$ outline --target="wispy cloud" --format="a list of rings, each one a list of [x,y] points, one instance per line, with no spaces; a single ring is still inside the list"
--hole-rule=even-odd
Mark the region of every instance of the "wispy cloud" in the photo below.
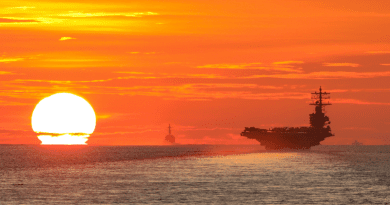
[[[281,86],[263,86],[255,84],[231,84],[227,83],[221,84],[204,83],[200,83],[198,84],[187,84],[194,88],[242,88],[261,89],[273,89],[271,90],[279,89],[283,89],[283,87]]]
[[[279,62],[275,62],[271,64],[274,65],[270,68],[271,70],[287,72],[298,73],[302,73],[303,71],[303,69],[298,65],[305,63],[302,61],[283,61]]]
[[[348,130],[365,130],[369,131],[370,130],[374,130],[374,128],[370,127],[345,127],[341,129]]]
[[[183,75],[182,73],[181,77],[188,78],[197,78],[212,79],[226,79],[227,77],[221,75],[215,74],[185,74]]]
[[[379,64],[385,66],[390,66],[390,64]]]
[[[140,75],[149,74],[149,75],[154,73],[137,72],[129,71],[121,71],[119,72],[114,72],[116,73],[125,74],[129,74]]]
[[[119,16],[128,17],[135,17],[150,16],[159,15],[158,13],[154,12],[135,12],[131,13],[115,12],[99,12],[93,13],[75,12],[70,12],[66,14],[60,14],[57,16],[71,17],[78,18],[97,17]]]
[[[101,119],[107,119],[111,117],[111,115],[109,114],[101,114],[96,116],[98,117],[96,118]]]
[[[227,69],[239,69],[243,70],[248,69],[246,70],[252,69],[259,70],[272,71],[276,71],[291,72],[298,73],[302,72],[302,68],[298,67],[297,68],[297,64],[301,64],[304,62],[302,61],[284,61],[280,62],[275,62],[271,64],[263,64],[258,62],[254,63],[249,63],[229,64],[209,64],[195,67],[198,68],[206,68]]]
[[[311,94],[300,92],[277,92],[279,93],[271,92],[259,92],[260,89],[265,90],[273,89],[271,90],[279,89],[278,87],[270,86],[260,86],[252,84],[184,84],[177,86],[144,86],[122,87],[105,87],[106,91],[111,90],[110,92],[120,93],[120,95],[141,96],[152,96],[161,97],[167,100],[178,100],[182,99],[187,100],[200,100],[223,99],[251,99],[266,100],[289,99],[309,99]]]
[[[282,65],[297,64],[302,64],[305,62],[301,61],[282,61],[280,62],[274,62],[273,64],[278,65]]]
[[[314,72],[310,73],[288,74],[282,74],[260,75],[254,75],[243,78],[273,78],[292,79],[333,79],[354,78],[371,78],[382,77],[386,77],[390,76],[390,71],[380,72],[352,72],[337,71],[333,72]]]
[[[34,9],[37,7],[24,6],[20,6],[22,7],[9,7],[6,9],[20,9],[25,10],[30,9]]]
[[[207,101],[217,99],[240,99],[263,100],[297,99],[302,100],[306,100],[310,99],[310,94],[307,90],[293,89],[285,89],[287,86],[260,85],[256,84],[234,83],[185,83],[178,85],[151,85],[147,84],[141,85],[132,85],[126,86],[126,79],[113,78],[104,80],[68,81],[38,80],[16,80],[9,82],[4,82],[0,85],[4,88],[0,93],[0,96],[8,101],[1,104],[9,105],[16,105],[13,99],[40,99],[44,96],[57,92],[67,92],[76,91],[79,93],[90,94],[97,93],[103,95],[141,96],[150,96],[157,97],[168,100]],[[382,102],[370,102],[353,99],[332,99],[331,103],[370,105],[390,105],[390,103]],[[329,90],[329,92],[358,92],[361,90]],[[109,112],[108,114],[102,114],[97,118],[102,119],[113,118]],[[16,100],[18,103],[20,100]]]
[[[160,97],[167,100],[200,100],[223,99],[227,98],[234,99],[305,99],[309,98],[309,94],[296,92],[288,93],[280,92],[283,88],[283,86],[260,85],[254,84],[215,83],[198,83],[175,85],[160,85],[126,86],[110,86],[110,84],[93,84],[96,82],[104,83],[111,80],[104,81],[100,80],[82,81],[60,81],[28,80],[17,80],[7,83],[4,82],[2,86],[8,88],[0,92],[0,96],[6,96],[11,102],[13,98],[34,99],[38,99],[45,95],[55,92],[60,92],[77,90],[78,93],[92,93],[134,96],[149,96]],[[103,119],[110,117],[109,115],[104,115],[100,117]],[[278,94],[272,92],[278,91]]]
[[[27,19],[15,18],[0,18],[0,23],[37,23],[41,21],[31,19]]]
[[[349,104],[366,105],[390,105],[390,103],[376,102],[363,101],[355,99],[332,99],[332,103],[335,104]]]
[[[35,82],[42,83],[59,84],[69,84],[86,83],[103,82],[105,82],[113,80],[114,78],[110,79],[93,80],[75,81],[70,81],[72,80],[67,81],[55,80],[44,80],[22,79],[17,79],[11,82],[15,83],[19,83]]]
[[[360,65],[356,63],[323,63],[323,66],[334,67],[359,67]]]
[[[31,79],[17,79],[13,81],[8,82],[8,86],[14,86],[18,87],[20,85],[28,83],[46,83],[45,85],[51,84],[64,85],[76,85],[81,86],[81,84],[90,83],[102,83],[117,80],[141,79],[158,79],[179,78],[183,78],[206,79],[220,79],[224,77],[212,74],[175,74],[161,73],[157,74],[153,73],[137,72],[125,71],[127,72],[115,72],[113,73],[125,74],[130,76],[120,77],[108,78],[104,79],[86,80],[53,80]],[[270,88],[272,87],[263,86],[262,88]],[[9,72],[2,71],[5,73],[3,74],[8,74]]]
[[[135,55],[133,54],[143,54],[150,55],[157,54],[157,52],[142,52],[134,51],[132,52],[127,52],[127,53]]]
[[[390,51],[368,51],[364,53],[375,54],[390,54]]]
[[[77,38],[69,37],[62,37],[58,40],[62,41],[75,39]]]
[[[187,78],[206,79],[226,79],[229,77],[216,74],[193,74],[191,73],[187,74],[183,74],[163,73],[154,73],[136,72],[117,72],[115,73],[130,74],[127,76],[115,78],[118,79],[155,79],[174,78]]]
[[[199,66],[196,67],[199,68],[209,68],[226,69],[266,69],[266,67],[263,67],[259,66],[263,63],[242,63],[238,64],[210,64]]]
[[[4,129],[0,129],[0,135],[9,135],[13,136],[18,135],[36,135],[34,134],[36,133],[31,130],[13,130],[9,129],[9,130]]]
[[[0,58],[0,63],[6,63],[19,61],[23,61],[25,59],[23,58]]]

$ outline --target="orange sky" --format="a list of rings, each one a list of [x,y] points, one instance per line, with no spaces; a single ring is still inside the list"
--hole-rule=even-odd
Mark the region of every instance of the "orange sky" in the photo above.
[[[161,144],[167,132],[167,127],[170,122],[177,142],[184,144],[258,144],[238,135],[246,127],[307,126],[314,107],[310,105],[310,93],[322,86],[324,90],[330,92],[333,105],[327,108],[327,114],[332,122],[331,127],[336,136],[327,139],[321,144],[349,144],[356,140],[368,144],[390,144],[390,82],[390,1],[386,0],[339,0],[311,1],[277,0],[272,1],[254,0],[241,1],[221,0],[195,0],[139,1],[111,0],[15,1],[1,0],[0,5],[0,143],[40,143],[31,127],[31,114],[36,104],[43,98],[58,92],[70,92],[81,96],[90,102],[98,116],[96,131],[89,139],[88,144],[123,145]]]

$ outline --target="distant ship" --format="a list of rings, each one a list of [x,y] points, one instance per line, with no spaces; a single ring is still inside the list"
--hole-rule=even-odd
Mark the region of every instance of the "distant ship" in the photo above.
[[[171,128],[170,123],[168,129],[169,127],[169,133],[165,138],[166,141],[171,143],[175,143],[175,138],[171,133]]]
[[[313,146],[319,145],[321,141],[328,137],[335,136],[331,132],[329,119],[324,113],[324,109],[326,105],[331,105],[329,102],[324,104],[323,99],[330,99],[329,93],[323,92],[321,86],[318,92],[311,93],[312,99],[316,102],[309,104],[315,106],[315,112],[309,115],[310,117],[310,127],[278,127],[271,129],[263,129],[252,127],[245,127],[245,131],[241,132],[241,136],[244,136],[250,139],[255,139],[268,150],[296,149],[308,149]]]
[[[363,143],[361,143],[356,140],[354,140],[356,141],[352,143],[352,145],[359,146],[359,145],[363,145]]]

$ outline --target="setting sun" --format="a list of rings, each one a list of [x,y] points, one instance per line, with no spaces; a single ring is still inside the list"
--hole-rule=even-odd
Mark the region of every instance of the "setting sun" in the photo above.
[[[85,144],[88,139],[89,135],[93,133],[96,123],[96,118],[94,110],[88,102],[82,98],[73,94],[67,93],[57,93],[41,100],[36,106],[32,115],[32,127],[34,131],[39,134],[38,138],[42,141],[42,144]]]

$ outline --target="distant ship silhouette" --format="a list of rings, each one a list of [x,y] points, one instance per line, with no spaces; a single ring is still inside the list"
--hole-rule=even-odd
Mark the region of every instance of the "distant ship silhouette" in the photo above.
[[[309,105],[315,105],[315,112],[309,115],[310,117],[310,127],[278,127],[271,129],[263,129],[252,127],[245,127],[245,131],[241,132],[241,136],[244,136],[250,139],[255,139],[261,143],[268,150],[296,149],[308,149],[313,146],[319,145],[321,141],[328,137],[335,136],[331,132],[331,130],[329,126],[330,122],[328,117],[324,114],[323,110],[326,105],[332,105],[329,103],[323,103],[323,99],[328,99],[331,97],[327,96],[331,93],[322,92],[322,88],[320,86],[319,92],[312,93],[312,99],[316,101]]]
[[[170,123],[168,129],[169,127],[169,133],[165,138],[166,141],[171,143],[175,143],[175,138],[171,133],[171,128]]]
[[[359,142],[356,140],[351,144],[356,146],[363,145],[363,143]]]

